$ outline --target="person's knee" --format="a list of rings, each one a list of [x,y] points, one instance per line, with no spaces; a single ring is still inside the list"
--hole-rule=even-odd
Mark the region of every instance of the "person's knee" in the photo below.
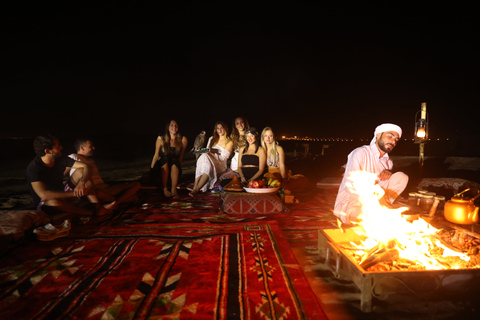
[[[406,187],[408,183],[409,179],[408,175],[402,172],[397,172],[391,175],[393,176],[391,178],[393,182],[394,180],[396,184]]]
[[[84,171],[83,168],[77,168],[73,173],[70,178],[70,180],[75,186],[79,183],[77,182],[80,181],[84,175]]]

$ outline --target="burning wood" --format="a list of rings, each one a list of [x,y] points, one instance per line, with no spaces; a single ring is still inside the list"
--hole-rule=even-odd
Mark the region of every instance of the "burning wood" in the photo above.
[[[343,246],[346,253],[366,271],[384,271],[427,270],[426,266],[417,260],[413,260],[401,257],[400,250],[395,247],[390,248],[386,246],[382,248],[378,247],[365,253],[361,250],[355,248]],[[450,254],[446,255],[446,250],[450,251],[452,246],[448,244],[442,243],[437,239],[435,244],[435,237],[433,237],[431,246],[425,255],[425,259],[432,261],[432,263],[441,266],[436,269],[459,269],[480,268],[480,244],[474,247],[470,247],[467,252],[463,253],[457,251],[457,254]],[[466,255],[470,258],[467,262],[458,256]]]
[[[358,223],[366,233],[359,235],[359,241],[363,236],[365,240],[358,243],[349,243],[355,247],[349,251],[350,256],[365,270],[372,271],[417,270],[432,270],[470,268],[480,268],[480,240],[463,233],[454,233],[449,236],[442,230],[438,230],[422,219],[407,222],[402,216],[402,212],[409,208],[402,208],[392,209],[379,205],[377,190],[362,188],[362,192],[358,194],[361,200],[362,208],[361,218]],[[372,179],[367,172],[363,175],[357,172],[354,178],[361,179],[365,176],[368,181]]]
[[[375,265],[379,263],[396,260],[399,256],[399,252],[397,249],[393,248],[394,249],[384,250],[374,255],[371,255],[364,259],[360,262],[360,266],[362,266],[366,270]]]

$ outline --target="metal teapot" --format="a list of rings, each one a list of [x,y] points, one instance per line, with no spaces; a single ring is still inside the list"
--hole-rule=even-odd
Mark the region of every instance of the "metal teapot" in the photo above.
[[[459,224],[470,224],[477,223],[479,219],[479,207],[475,207],[474,200],[480,196],[480,193],[474,197],[470,199],[464,199],[462,194],[470,189],[467,189],[457,194],[452,197],[451,200],[447,201],[444,206],[444,213],[445,219],[451,222]]]

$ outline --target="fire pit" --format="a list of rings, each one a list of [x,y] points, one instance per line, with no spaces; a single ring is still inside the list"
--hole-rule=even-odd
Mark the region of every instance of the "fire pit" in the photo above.
[[[346,228],[339,222],[340,228],[319,230],[319,250],[324,253],[325,262],[337,278],[351,280],[360,290],[361,311],[368,312],[372,311],[372,298],[383,300],[392,299],[396,300],[435,301],[446,299],[450,300],[466,298],[474,291],[479,291],[480,275],[480,237],[472,237],[475,233],[465,234],[459,227],[450,234],[441,227],[435,227],[411,207],[405,206],[380,205],[385,191],[377,185],[377,175],[363,171],[350,172],[347,185],[358,211],[354,227]],[[427,214],[431,223],[433,217]]]
[[[456,300],[461,301],[472,297],[472,293],[480,291],[480,266],[474,266],[475,262],[469,262],[469,267],[455,269],[446,267],[439,270],[425,270],[421,267],[414,267],[410,264],[402,262],[395,253],[388,252],[388,248],[381,254],[377,264],[361,262],[354,243],[358,244],[365,240],[364,230],[360,225],[346,229],[327,229],[319,230],[318,244],[324,259],[325,263],[337,278],[352,281],[360,291],[360,307],[363,312],[371,312],[373,298],[394,302],[423,301]],[[381,265],[388,261],[401,261],[393,268],[386,268]],[[440,241],[453,248],[453,245],[445,242],[439,234]],[[448,234],[444,234],[443,238],[448,238]]]

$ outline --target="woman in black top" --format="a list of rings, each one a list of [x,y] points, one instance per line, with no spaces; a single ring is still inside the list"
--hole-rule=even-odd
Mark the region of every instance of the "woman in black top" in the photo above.
[[[183,155],[187,145],[187,138],[183,136],[179,133],[177,121],[172,120],[167,123],[165,130],[165,135],[157,137],[155,151],[151,165],[151,174],[155,177],[161,176],[164,194],[167,198],[172,196],[178,197],[177,186],[179,177],[181,173],[181,164],[183,157]],[[168,190],[167,183],[170,175],[171,181],[171,192]]]
[[[245,147],[241,148],[239,154],[239,159],[238,172],[243,183],[247,183],[254,180],[261,179],[264,173],[266,166],[266,153],[264,148],[260,145],[260,141],[258,133],[252,126],[246,133],[246,143]]]

